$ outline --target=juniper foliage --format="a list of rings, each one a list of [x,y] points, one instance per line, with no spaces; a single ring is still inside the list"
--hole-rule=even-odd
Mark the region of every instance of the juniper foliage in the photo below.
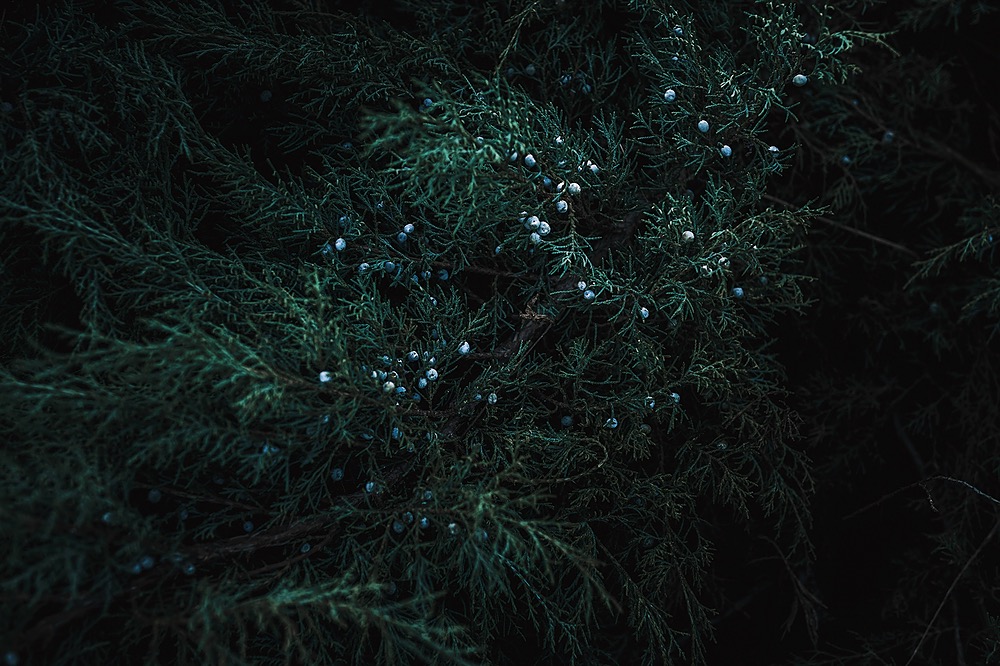
[[[846,478],[854,453],[819,454],[816,468],[803,450],[837,428],[819,417],[880,405],[877,391],[843,391],[861,376],[795,357],[787,322],[809,329],[842,302],[827,287],[852,247],[814,234],[897,187],[919,169],[898,159],[893,178],[844,176],[811,191],[840,157],[830,144],[854,141],[853,163],[884,175],[886,161],[846,103],[862,85],[873,105],[905,104],[910,89],[862,72],[892,68],[894,14],[874,29],[860,22],[869,4],[833,8],[778,2],[441,2],[434,11],[410,0],[347,9],[334,3],[117,0],[102,6],[71,1],[3,25],[0,196],[5,351],[0,368],[4,627],[0,647],[35,663],[526,663],[710,663],[741,635],[734,621],[743,607],[774,595],[807,663],[822,663],[824,605],[814,580],[813,478]],[[982,541],[989,500],[984,466],[924,469],[952,481],[932,487],[938,504],[951,497],[940,541],[956,564]],[[987,274],[962,286],[970,317],[926,342],[964,355],[963,335],[981,335],[973,313],[997,314],[997,291]],[[977,239],[924,244],[940,249],[910,275],[924,285],[990,246],[981,232]],[[905,439],[922,412],[889,410]],[[969,207],[966,225],[979,231],[996,206]],[[967,411],[969,441],[993,431]],[[972,353],[964,360],[990,382],[990,364]],[[967,201],[975,192],[949,180],[953,201]],[[864,649],[894,649],[879,636],[866,635]],[[968,395],[968,410],[992,399]]]

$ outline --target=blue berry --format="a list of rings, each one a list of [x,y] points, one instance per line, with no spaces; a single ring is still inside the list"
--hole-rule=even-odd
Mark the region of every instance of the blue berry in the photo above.
[[[406,241],[408,237],[406,233],[402,232],[400,232],[397,236],[396,238],[398,242],[402,243]]]
[[[596,296],[595,292],[592,290],[589,289],[585,290],[583,295],[586,300],[593,300]]]
[[[697,126],[699,130],[703,133],[709,132],[709,124],[707,120],[702,119],[698,122]]]
[[[192,563],[186,563],[183,568],[183,573],[190,576],[194,574],[196,569]]]
[[[403,228],[403,232],[407,234],[411,234],[414,232],[415,228],[413,224],[411,223],[407,223]]]
[[[605,422],[604,427],[611,429],[615,429],[618,425],[618,421],[616,418],[612,417]]]
[[[738,299],[743,298],[744,294],[743,288],[739,287],[735,287],[732,291],[733,296]]]
[[[405,511],[403,515],[403,518],[407,525],[408,524],[412,524],[414,517],[413,513],[409,511]]]
[[[394,520],[392,526],[393,531],[400,535],[404,531],[405,527],[402,522],[398,520]]]
[[[244,531],[248,533],[252,532],[254,528],[254,523],[251,521],[248,521],[244,522],[243,527]]]
[[[155,559],[151,556],[147,555],[142,557],[139,563],[142,568],[147,570],[152,568],[155,564]]]
[[[730,157],[732,153],[732,148],[728,145],[723,145],[720,150],[720,153],[725,157]]]
[[[645,307],[641,307],[640,310],[640,316],[644,319],[648,318],[649,316],[649,310]]]
[[[158,503],[162,498],[162,492],[158,489],[154,488],[149,491],[147,496],[149,501],[152,503]]]
[[[665,91],[664,96],[665,101],[669,103],[676,100],[676,93],[673,89],[669,89]]]
[[[801,74],[796,74],[792,79],[792,83],[796,86],[800,87],[805,85],[808,81],[808,76]]]
[[[573,424],[573,420],[572,416],[568,415],[564,415],[561,419],[561,423],[563,427],[569,427]]]
[[[309,542],[305,542],[300,548],[300,552],[304,554],[309,552],[311,549],[311,545]]]
[[[365,491],[368,493],[372,493],[375,489],[376,485],[374,481],[370,481],[365,484]]]
[[[426,529],[429,527],[430,523],[429,519],[426,517],[422,517],[419,522],[419,524],[422,529]]]

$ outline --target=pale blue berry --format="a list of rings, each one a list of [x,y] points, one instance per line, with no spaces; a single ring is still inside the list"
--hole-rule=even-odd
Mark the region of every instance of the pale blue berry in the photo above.
[[[589,300],[593,300],[596,296],[595,292],[592,290],[588,289],[586,290],[585,290],[583,295],[584,299]]]
[[[582,291],[586,290],[587,286],[587,284],[583,281],[579,281],[577,284],[577,288]]]
[[[334,482],[338,482],[342,480],[344,476],[344,470],[340,467],[335,467],[331,472],[331,478]]]
[[[540,236],[544,236],[549,234],[551,230],[550,226],[546,221],[541,221],[538,228],[538,232],[537,232]]]
[[[367,493],[371,493],[375,491],[376,485],[374,481],[368,481],[365,485],[365,490]]]
[[[459,346],[458,350],[460,354],[464,355],[470,353],[470,346],[467,341],[463,341]]]
[[[572,182],[566,187],[569,194],[574,196],[580,194],[581,190],[581,186],[576,182]]]
[[[402,231],[407,234],[411,234],[414,232],[415,228],[413,224],[412,223],[408,223],[403,227]]]
[[[404,531],[405,527],[403,523],[398,520],[394,520],[392,524],[392,528],[395,533],[400,534]]]
[[[401,430],[397,427],[393,427],[391,433],[391,435],[392,439],[396,439],[396,440],[400,439],[401,435]]]
[[[130,571],[133,575],[137,575],[143,571],[141,563],[137,562],[130,567]]]
[[[536,244],[540,243],[541,239],[541,235],[536,232],[532,232],[529,236],[529,240],[532,244]]]
[[[651,409],[655,408],[655,399],[651,396],[647,396],[646,399],[646,406]]]
[[[408,236],[405,232],[399,232],[401,233],[397,234],[396,238],[399,243],[403,243],[407,240]]]
[[[532,168],[536,166],[536,160],[532,154],[526,154],[524,158],[524,162],[527,167]]]
[[[640,311],[640,315],[643,319],[647,319],[649,316],[649,310],[645,307],[641,307],[639,313]]]
[[[665,91],[664,96],[665,101],[669,103],[676,100],[676,93],[673,89],[669,89]]]
[[[697,126],[699,130],[703,133],[709,132],[709,124],[707,120],[702,119],[698,122]]]
[[[433,105],[433,100],[430,98],[425,98],[422,103],[424,107],[424,108],[428,108]]]
[[[393,261],[389,261],[384,264],[384,268],[386,272],[391,272],[395,270],[396,269],[396,265]]]
[[[792,83],[796,86],[800,87],[805,85],[808,81],[808,77],[803,74],[796,74],[792,79]]]
[[[428,382],[427,379],[422,377],[418,380],[417,384],[418,388],[422,389],[426,388]]]
[[[321,371],[319,374],[319,381],[322,383],[326,383],[331,381],[333,377],[329,371]]]
[[[743,297],[744,296],[744,292],[742,288],[740,287],[736,287],[732,289],[732,295],[736,298],[738,299]]]
[[[396,386],[392,381],[388,381],[383,384],[383,391],[386,393],[390,393],[395,390]]]
[[[346,247],[346,241],[342,238],[338,238],[335,242],[334,247],[339,251],[343,251]]]
[[[496,402],[498,401],[498,397],[496,393],[490,393],[487,398],[487,402],[492,405],[497,403]]]
[[[605,422],[604,426],[605,428],[614,429],[618,427],[618,421],[615,417],[611,417]]]
[[[414,519],[413,513],[409,511],[405,511],[403,515],[403,519],[406,524],[412,524],[412,523]]]
[[[671,398],[675,403],[676,404],[680,402],[681,398],[681,396],[677,393],[676,392],[672,392],[671,394]]]
[[[422,529],[426,529],[429,528],[430,522],[428,518],[426,517],[421,517],[419,524]]]
[[[732,148],[728,145],[723,145],[720,150],[720,153],[725,157],[730,157],[732,153]]]
[[[423,495],[423,499],[426,503],[426,501],[430,501],[433,497],[433,492],[430,490],[425,490]]]
[[[557,212],[561,213],[565,213],[568,209],[568,203],[563,200],[558,200],[555,205]]]
[[[111,523],[113,518],[113,514],[110,512],[105,512],[102,516],[102,522],[109,524]]]
[[[673,29],[674,33],[678,36],[683,36],[684,32],[681,26],[675,26]]]
[[[362,262],[359,266],[360,267],[358,269],[360,273],[364,273],[370,269],[370,264],[366,262]]]
[[[419,360],[419,353],[414,350],[410,350],[407,355],[407,359],[412,362],[414,362]]]
[[[426,372],[426,377],[428,381],[435,381],[439,375],[438,371],[434,368],[429,368]]]
[[[438,279],[445,281],[449,279],[449,271],[443,268],[438,270],[437,275]]]

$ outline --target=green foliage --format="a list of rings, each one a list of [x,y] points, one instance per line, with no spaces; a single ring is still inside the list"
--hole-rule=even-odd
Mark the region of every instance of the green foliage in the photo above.
[[[417,664],[601,663],[716,663],[740,638],[731,618],[767,595],[780,605],[784,629],[804,638],[794,658],[810,664],[907,649],[945,655],[944,637],[902,621],[824,634],[827,606],[812,576],[827,554],[816,546],[815,493],[836,506],[870,458],[838,442],[873,442],[877,431],[848,432],[858,412],[891,427],[914,459],[954,461],[919,469],[921,486],[942,515],[933,570],[911,550],[889,611],[934,623],[945,600],[970,599],[989,615],[989,473],[995,470],[998,387],[990,353],[1000,300],[992,263],[995,174],[941,136],[914,130],[934,106],[920,101],[952,84],[946,63],[915,80],[892,40],[911,15],[890,15],[875,30],[860,20],[873,3],[826,7],[778,2],[517,2],[497,4],[399,2],[344,11],[334,3],[116,0],[100,10],[73,2],[2,24],[0,198],[1,335],[10,342],[0,358],[0,538],[9,549],[0,572],[4,649],[31,663]],[[911,221],[920,203],[898,192],[935,181],[940,201],[962,207],[960,240],[922,219],[920,244],[891,240],[863,214],[875,205]],[[890,296],[852,314],[835,288],[851,261],[879,262],[835,235],[844,229],[893,252]],[[899,353],[890,380],[869,372],[882,349],[903,340],[932,350],[958,381],[953,395],[905,388],[927,360]],[[797,337],[819,346],[834,311],[846,312],[849,335],[866,337],[865,363],[850,368],[797,352]],[[964,448],[953,458],[925,450],[941,422],[953,423]],[[995,654],[995,621],[969,635],[970,654]],[[962,313],[944,324],[914,307],[944,297]],[[949,159],[979,180],[932,175]]]

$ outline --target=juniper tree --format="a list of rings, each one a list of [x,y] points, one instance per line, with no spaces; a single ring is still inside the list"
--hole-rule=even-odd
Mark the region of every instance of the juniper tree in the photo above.
[[[796,162],[769,201],[823,204],[825,213],[811,229],[804,272],[816,277],[805,290],[815,304],[799,337],[801,353],[785,355],[788,367],[796,368],[800,413],[811,426],[804,432],[825,510],[816,515],[816,532],[826,532],[826,548],[817,545],[817,570],[826,571],[825,595],[830,620],[822,650],[795,663],[906,664],[995,663],[1000,642],[996,573],[998,403],[996,330],[998,325],[996,243],[1000,168],[997,157],[997,112],[989,90],[997,61],[995,4],[970,2],[870,3],[861,17],[869,30],[892,33],[884,48],[855,49],[847,56],[858,72],[838,88],[816,87],[802,91],[796,112],[801,122],[787,125],[784,138],[799,146]],[[813,36],[821,34],[806,21],[804,28]]]
[[[434,3],[397,2],[385,10],[300,2],[198,2],[114,2],[100,9],[76,2],[4,24],[2,196],[5,297],[2,416],[5,651],[44,663],[523,663],[525,657],[562,663],[705,663],[741,634],[732,621],[747,602],[774,591],[797,634],[818,645],[821,603],[804,578],[811,569],[813,476],[800,433],[803,405],[794,404],[775,343],[786,321],[802,321],[817,263],[800,252],[815,221],[830,222],[806,188],[784,192],[778,178],[792,166],[810,175],[809,127],[838,127],[832,100],[852,96],[859,66],[852,52],[885,53],[888,30],[865,29],[850,11],[777,2]]]

